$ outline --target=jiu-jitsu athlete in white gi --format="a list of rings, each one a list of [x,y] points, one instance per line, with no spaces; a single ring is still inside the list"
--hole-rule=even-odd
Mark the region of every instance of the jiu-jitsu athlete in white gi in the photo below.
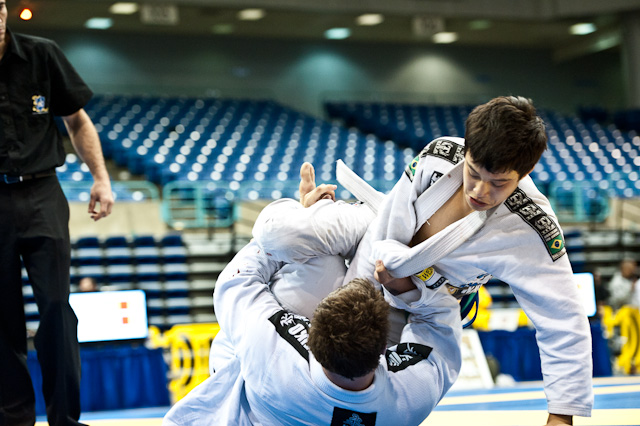
[[[455,298],[470,294],[493,277],[508,283],[521,306],[536,328],[549,414],[547,425],[572,424],[572,416],[590,416],[593,403],[591,343],[590,330],[566,252],[562,232],[550,204],[528,176],[546,148],[545,127],[529,100],[517,97],[500,97],[476,108],[467,119],[465,138],[443,137],[432,141],[414,160],[388,195],[377,193],[339,163],[338,180],[378,214],[369,226],[363,224],[362,208],[335,207],[331,200],[321,200],[308,209],[283,201],[268,207],[281,211],[257,223],[253,233],[261,246],[274,260],[303,262],[310,257],[348,251],[348,244],[362,240],[344,281],[363,276],[376,283],[372,273],[375,261],[381,259],[393,277],[411,277],[414,284],[424,279],[424,285],[435,290],[445,287]]]
[[[367,280],[357,279],[342,286],[321,301],[314,313],[311,329],[309,319],[284,309],[276,300],[268,285],[282,265],[272,259],[253,241],[239,252],[218,277],[214,297],[214,305],[221,329],[234,353],[217,366],[215,373],[175,404],[165,418],[162,425],[335,425],[354,424],[366,426],[381,425],[420,425],[455,380],[461,365],[460,341],[461,329],[458,304],[444,288],[433,292],[424,286],[406,292],[395,285],[391,276],[384,280],[384,295]],[[387,349],[389,304],[408,312],[410,321],[403,330],[399,345]],[[303,287],[299,272],[307,265],[299,265],[279,275],[279,281],[292,280],[283,287]],[[318,263],[328,267],[344,264],[343,260],[326,258]],[[384,267],[378,263],[377,272],[385,275]],[[334,277],[336,273],[328,270],[324,275]]]

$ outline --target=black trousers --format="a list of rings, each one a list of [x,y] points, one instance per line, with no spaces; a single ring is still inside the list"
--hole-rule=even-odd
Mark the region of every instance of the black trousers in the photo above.
[[[40,316],[40,324],[34,341],[42,372],[43,390],[49,424],[57,426],[77,426],[80,413],[80,360],[77,336],[77,319],[69,304],[70,260],[69,207],[56,176],[51,176],[13,184],[0,183],[0,426],[10,426],[35,425],[35,399],[32,382],[27,367],[27,343],[21,272],[21,258],[33,288]]]

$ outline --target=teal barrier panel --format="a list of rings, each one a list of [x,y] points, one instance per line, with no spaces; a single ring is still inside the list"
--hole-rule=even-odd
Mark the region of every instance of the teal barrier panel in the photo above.
[[[610,193],[597,182],[593,181],[567,181],[557,182],[549,183],[548,196],[549,200],[560,222],[588,223],[591,222],[602,222],[608,217],[610,210]]]
[[[112,181],[111,184],[115,200],[119,202],[124,202],[155,201],[159,200],[159,192],[156,185],[148,181]],[[66,196],[69,201],[88,202],[90,198],[90,193],[93,181],[90,179],[81,181],[61,181],[61,186]]]

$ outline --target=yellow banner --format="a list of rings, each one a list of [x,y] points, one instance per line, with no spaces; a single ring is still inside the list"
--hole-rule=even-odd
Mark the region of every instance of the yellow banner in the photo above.
[[[619,335],[622,344],[620,352],[616,359],[616,367],[628,374],[634,374],[640,370],[640,310],[631,306],[624,306],[614,313],[610,306],[604,306],[602,321],[607,334],[607,340]]]
[[[212,341],[220,329],[218,323],[202,323],[198,324],[186,324],[176,325],[167,331],[163,333],[156,327],[150,327],[149,340],[153,346],[167,349],[170,354],[170,372],[169,389],[171,393],[173,403],[179,400],[195,387],[209,377],[209,353]]]

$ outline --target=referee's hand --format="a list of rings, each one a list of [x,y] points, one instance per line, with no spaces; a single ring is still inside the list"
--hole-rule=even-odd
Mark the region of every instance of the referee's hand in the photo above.
[[[113,194],[112,194],[110,182],[108,180],[106,183],[95,181],[91,189],[90,199],[88,208],[88,212],[91,218],[95,221],[97,221],[111,214],[112,209],[114,202]],[[100,210],[96,212],[96,205],[98,202],[100,206]]]

